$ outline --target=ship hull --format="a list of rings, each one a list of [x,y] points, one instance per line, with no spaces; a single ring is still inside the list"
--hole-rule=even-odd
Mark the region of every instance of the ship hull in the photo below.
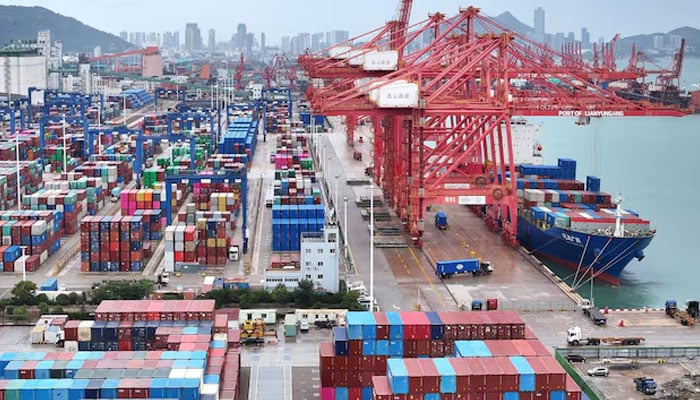
[[[644,255],[643,251],[651,242],[654,236],[628,237],[613,237],[602,235],[589,234],[556,227],[541,229],[525,218],[519,218],[518,223],[518,239],[520,244],[541,260],[549,261],[574,270],[580,268],[581,272],[589,271],[587,267],[593,265],[595,278],[618,286],[620,282],[620,274],[633,258],[641,259]]]

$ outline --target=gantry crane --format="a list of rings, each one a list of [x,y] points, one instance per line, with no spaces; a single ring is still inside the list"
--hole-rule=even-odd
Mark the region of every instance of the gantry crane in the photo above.
[[[272,59],[271,63],[264,68],[262,72],[262,78],[265,82],[264,89],[270,89],[272,86],[272,82],[277,80],[280,75],[284,76],[284,78],[288,80],[290,89],[294,90],[297,77],[296,69],[292,66],[290,62],[284,54],[278,54]]]
[[[243,88],[243,84],[242,80],[243,76],[243,72],[245,67],[245,62],[244,55],[241,51],[239,62],[236,68],[234,76],[235,84],[235,89],[238,90],[242,90]]]
[[[489,226],[500,231],[505,243],[517,246],[517,201],[515,181],[505,181],[506,174],[515,172],[511,131],[511,116],[564,116],[585,118],[615,116],[682,116],[689,112],[672,102],[652,102],[624,98],[608,87],[600,67],[587,65],[580,60],[557,62],[568,57],[506,30],[496,22],[481,15],[476,7],[467,7],[451,18],[436,14],[417,24],[398,48],[387,50],[387,43],[397,44],[388,28],[364,42],[372,45],[330,52],[328,57],[305,55],[299,58],[310,78],[323,80],[323,85],[310,86],[307,96],[314,111],[327,115],[371,116],[374,123],[374,175],[397,214],[402,220],[416,245],[421,247],[425,209],[432,204],[487,206],[486,222]],[[378,55],[396,60],[395,68],[373,68],[368,61]],[[429,45],[409,53],[405,52],[412,40],[431,38]],[[613,66],[608,57],[613,51],[610,46],[605,49],[605,69]],[[348,124],[348,136],[353,134]]]

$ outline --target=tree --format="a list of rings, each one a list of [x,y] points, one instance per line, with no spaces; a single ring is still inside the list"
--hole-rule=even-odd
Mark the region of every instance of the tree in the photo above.
[[[271,298],[273,302],[280,304],[286,304],[292,301],[293,299],[291,295],[284,284],[278,284],[273,290],[271,294]]]
[[[55,300],[57,305],[64,306],[70,305],[70,299],[68,295],[62,293],[62,294],[57,295]]]
[[[37,287],[35,283],[31,281],[19,281],[14,287],[11,292],[11,293],[16,304],[29,304],[34,297]]]
[[[297,289],[294,292],[294,302],[297,307],[307,308],[311,306],[314,302],[313,282],[310,280],[303,280],[299,282]]]
[[[105,282],[92,291],[92,301],[94,304],[98,304],[104,300],[139,300],[144,298],[151,294],[155,289],[155,285],[150,279],[142,279],[138,281],[111,281]]]

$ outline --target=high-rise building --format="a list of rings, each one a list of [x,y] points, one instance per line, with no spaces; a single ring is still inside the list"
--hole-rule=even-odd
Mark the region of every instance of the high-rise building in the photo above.
[[[180,47],[179,31],[174,31],[172,35],[172,48],[177,49]]]
[[[545,10],[541,7],[537,7],[534,11],[534,24],[535,40],[539,42],[544,42],[545,38]]]
[[[185,47],[187,51],[192,51],[200,50],[202,42],[201,33],[197,23],[187,23],[185,31]]]
[[[311,47],[310,47],[312,52],[316,52],[321,50],[327,46],[327,42],[325,41],[325,37],[328,36],[324,33],[316,33],[311,35]]]
[[[161,47],[161,35],[154,32],[152,32],[147,35],[146,40],[146,46],[150,46]]]
[[[245,23],[239,23],[237,27],[235,46],[240,50],[241,50],[245,49],[246,45],[246,38],[247,28]]]
[[[281,48],[282,52],[287,53],[291,53],[291,38],[288,36],[282,36],[281,41]]]
[[[582,47],[583,49],[587,49],[591,48],[590,35],[587,28],[583,27],[581,30],[581,39]]]
[[[562,46],[566,40],[566,38],[563,32],[557,32],[554,36],[554,38],[553,49],[557,51],[561,51]]]
[[[346,41],[349,39],[349,32],[346,30],[341,30],[337,31],[333,31],[331,36],[332,38],[330,44],[333,45]]]
[[[568,32],[566,39],[567,42],[574,42],[575,40],[575,36],[574,32]]]
[[[208,30],[208,49],[210,52],[214,52],[216,48],[215,30],[213,28]]]
[[[122,31],[119,33],[119,37],[124,40],[127,41],[128,41],[128,32],[126,31]]]
[[[261,50],[264,50],[266,46],[266,36],[264,32],[260,34],[261,36],[260,42],[260,46]]]

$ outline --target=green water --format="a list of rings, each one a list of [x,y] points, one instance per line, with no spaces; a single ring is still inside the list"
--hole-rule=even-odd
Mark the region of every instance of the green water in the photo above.
[[[700,140],[700,114],[682,118],[620,118],[592,119],[590,126],[577,126],[571,118],[530,119],[544,124],[539,136],[544,147],[543,152],[546,164],[555,164],[560,156],[577,159],[577,179],[585,181],[586,174],[601,177],[602,190],[614,194],[620,191],[624,199],[623,207],[637,211],[644,218],[651,220],[652,227],[657,229],[656,237],[645,251],[646,256],[642,262],[632,261],[621,275],[621,284],[618,288],[596,282],[593,288],[596,305],[614,307],[662,307],[666,299],[675,299],[682,303],[689,299],[700,299],[700,263],[696,252],[700,250]],[[700,60],[692,59],[685,62],[683,79],[689,84],[700,83]],[[554,268],[563,278],[573,273],[566,269]],[[590,297],[590,286],[586,286],[579,292],[585,297]]]

